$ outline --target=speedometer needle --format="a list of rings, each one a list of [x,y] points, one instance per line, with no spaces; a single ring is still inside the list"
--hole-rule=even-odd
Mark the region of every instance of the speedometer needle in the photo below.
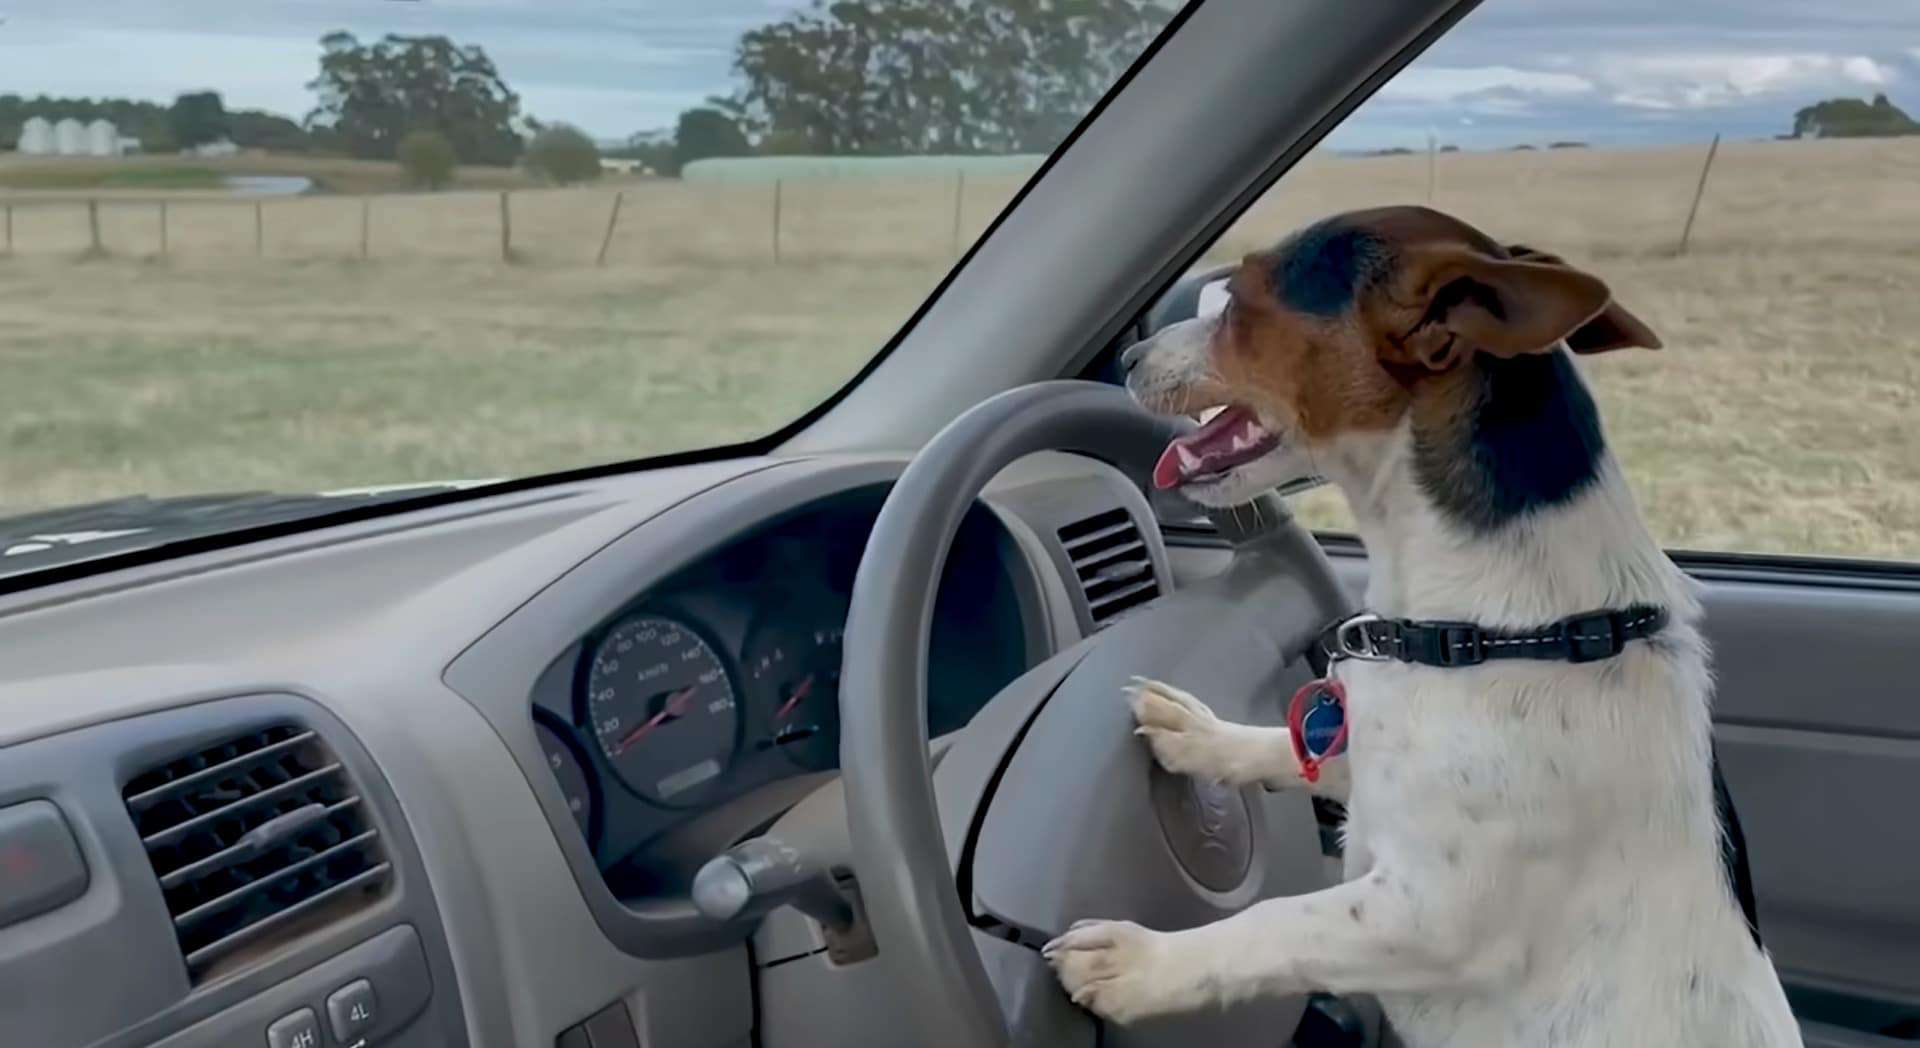
[[[624,737],[614,748],[616,757],[623,755],[625,751],[662,723],[680,716],[697,689],[691,686],[672,694],[658,713]]]
[[[804,700],[813,688],[815,679],[814,675],[809,675],[797,686],[789,699],[779,708],[774,718],[776,724],[785,718],[798,704]]]

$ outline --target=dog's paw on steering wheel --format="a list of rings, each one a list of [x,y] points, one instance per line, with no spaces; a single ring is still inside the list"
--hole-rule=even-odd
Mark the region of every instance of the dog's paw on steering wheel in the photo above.
[[[1126,691],[1136,727],[1134,732],[1147,740],[1158,763],[1169,772],[1209,779],[1239,779],[1241,753],[1235,745],[1229,725],[1214,714],[1206,704],[1185,691],[1159,681],[1136,677]]]
[[[1127,921],[1079,920],[1042,950],[1073,1003],[1101,1017],[1123,1025],[1152,1016],[1191,1009],[1202,1003],[1190,989],[1191,973],[1172,960],[1170,936]]]

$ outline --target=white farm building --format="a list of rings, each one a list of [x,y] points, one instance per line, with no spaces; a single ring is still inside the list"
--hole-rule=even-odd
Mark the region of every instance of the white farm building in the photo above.
[[[67,156],[118,156],[139,151],[140,143],[138,139],[121,136],[113,122],[98,118],[87,125],[70,117],[54,123],[37,116],[26,120],[21,127],[17,150],[24,155]]]

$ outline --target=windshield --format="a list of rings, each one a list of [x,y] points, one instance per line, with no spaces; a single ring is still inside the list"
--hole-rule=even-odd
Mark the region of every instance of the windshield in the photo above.
[[[336,498],[393,497],[395,486],[473,484],[741,442],[773,433],[832,395],[870,361],[1042,162],[1165,25],[1174,5],[1146,0],[871,0],[808,4],[742,0],[12,0],[0,10],[0,430],[0,575],[113,542],[154,544],[187,521],[199,533],[326,511]]]

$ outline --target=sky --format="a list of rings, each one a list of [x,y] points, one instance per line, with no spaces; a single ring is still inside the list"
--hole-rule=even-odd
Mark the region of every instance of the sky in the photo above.
[[[1470,149],[1569,140],[1615,145],[1761,137],[1787,132],[1794,109],[1826,97],[1886,94],[1920,117],[1920,0],[1490,0],[1374,97],[1329,139],[1330,148],[1422,147],[1429,138]],[[794,11],[797,0],[0,0],[0,93],[128,97],[168,102],[181,91],[218,89],[230,108],[263,108],[298,118],[311,109],[320,35],[342,28],[371,39],[387,32],[444,34],[485,48],[535,117],[576,124],[603,140],[670,126],[680,111],[733,88],[731,50],[740,33]]]

